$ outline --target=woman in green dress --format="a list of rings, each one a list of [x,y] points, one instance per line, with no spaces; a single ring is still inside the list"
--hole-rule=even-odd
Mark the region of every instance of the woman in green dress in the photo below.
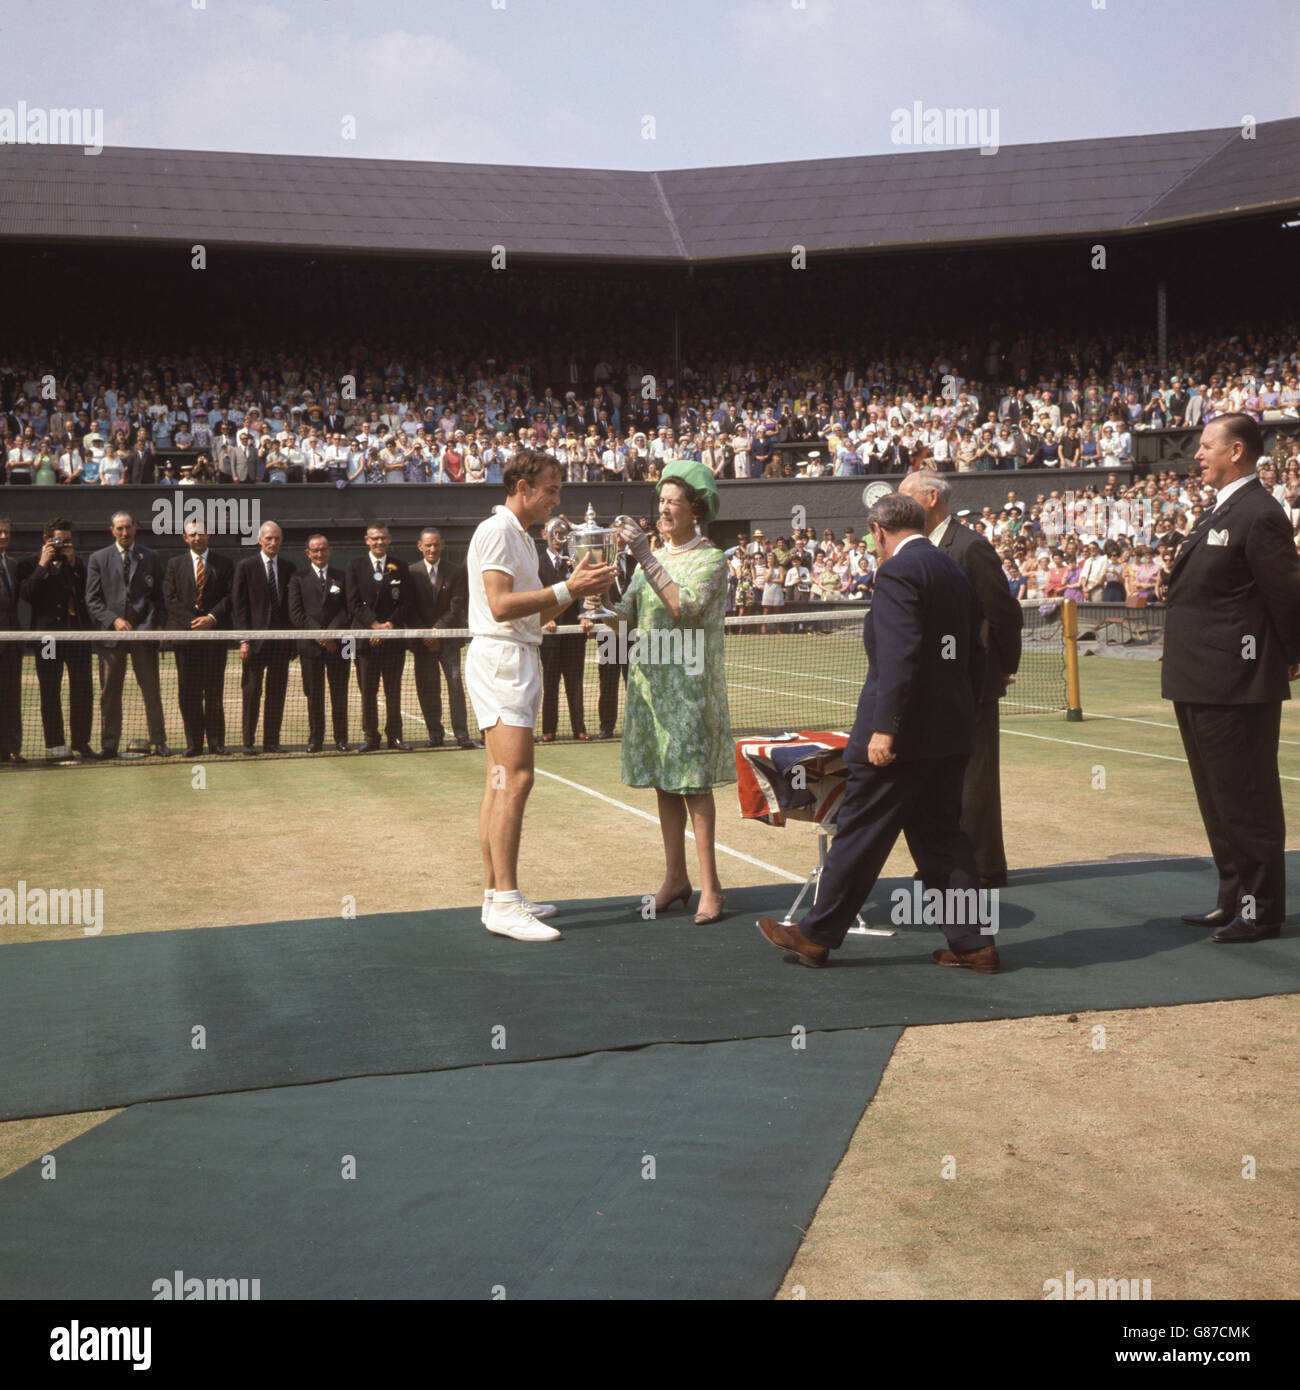
[[[648,538],[634,522],[625,528],[624,538],[639,564],[625,597],[612,607],[627,624],[628,678],[622,747],[622,782],[628,786],[656,788],[667,874],[654,898],[656,913],[679,901],[686,906],[692,891],[685,859],[685,833],[688,817],[696,839],[701,885],[696,922],[703,925],[721,920],[725,903],[715,857],[716,807],[712,788],[736,781],[723,652],[727,572],[726,558],[696,528],[715,517],[719,500],[712,471],[696,461],[675,461],[666,466],[658,487],[659,532],[664,545],[652,552]]]

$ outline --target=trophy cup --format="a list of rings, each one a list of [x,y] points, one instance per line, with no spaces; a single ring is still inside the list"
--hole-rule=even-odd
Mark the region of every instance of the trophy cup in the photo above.
[[[601,527],[596,520],[594,505],[589,504],[583,525],[575,526],[562,515],[551,518],[544,527],[544,536],[550,548],[558,553],[561,547],[565,548],[575,566],[585,556],[589,556],[593,563],[612,566],[616,560],[618,548],[618,529],[623,522],[635,523],[625,516],[616,517],[612,527]],[[593,621],[617,618],[617,614],[603,604],[599,596],[590,595],[585,598],[583,616]]]

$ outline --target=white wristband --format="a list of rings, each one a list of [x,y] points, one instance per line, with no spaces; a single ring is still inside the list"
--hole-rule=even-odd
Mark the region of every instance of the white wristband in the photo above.
[[[558,606],[565,607],[572,601],[572,597],[568,588],[567,583],[562,581],[552,586],[555,602]]]

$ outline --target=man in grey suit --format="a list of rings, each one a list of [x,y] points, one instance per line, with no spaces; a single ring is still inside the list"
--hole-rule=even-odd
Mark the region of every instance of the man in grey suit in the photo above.
[[[0,763],[21,763],[25,761],[21,753],[22,735],[21,704],[20,700],[23,647],[20,642],[0,642]],[[0,633],[16,632],[20,630],[17,602],[19,589],[16,564],[7,556],[12,527],[8,518],[0,517]]]
[[[144,631],[165,628],[164,569],[157,552],[135,544],[136,527],[130,512],[117,512],[111,519],[112,544],[92,554],[87,565],[86,600],[91,617],[100,629],[118,631]],[[169,756],[160,691],[158,647],[155,643],[133,641],[125,643],[105,642],[99,648],[99,673],[101,692],[101,758],[116,758],[122,730],[122,693],[128,655],[145,704],[151,754]]]
[[[261,463],[256,439],[246,431],[241,431],[238,437],[238,443],[234,453],[234,481],[240,483],[255,483],[260,481]]]

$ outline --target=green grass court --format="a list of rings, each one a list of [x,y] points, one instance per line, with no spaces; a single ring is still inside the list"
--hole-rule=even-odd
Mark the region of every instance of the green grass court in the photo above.
[[[358,914],[476,904],[482,889],[475,818],[485,772],[483,752],[442,750],[280,759],[208,758],[201,764],[145,759],[131,765],[49,768],[36,764],[0,773],[10,798],[40,811],[11,820],[10,873],[34,883],[101,885],[109,933],[331,915],[349,898]],[[1004,819],[1011,868],[1117,857],[1204,856],[1207,851],[1171,709],[1159,696],[1159,663],[1088,658],[1082,660],[1083,722],[1070,724],[1060,714],[1004,715],[1002,740]],[[525,823],[521,867],[526,893],[545,900],[627,894],[630,906],[658,886],[662,863],[653,792],[620,785],[618,741],[538,745],[536,782]],[[851,676],[809,677],[798,651],[843,640],[819,636],[789,640],[789,664],[783,671],[747,658],[748,638],[728,639],[729,673],[739,704],[752,711],[788,692],[806,694],[804,727],[848,728],[857,698]],[[740,820],[732,786],[717,791],[723,884],[793,884],[815,859],[815,835],[808,824],[775,829]],[[1300,846],[1300,712],[1284,705],[1280,759],[1292,846]],[[49,939],[65,929],[5,927],[0,940]],[[226,705],[230,742],[238,739],[238,688]],[[910,872],[904,851],[897,849],[885,873]],[[407,738],[418,741],[424,730],[407,709]],[[766,727],[799,727],[799,720],[777,719]],[[786,887],[780,887],[773,906],[787,906]],[[289,689],[301,699],[296,666]],[[561,734],[567,733],[567,714],[561,701]]]

